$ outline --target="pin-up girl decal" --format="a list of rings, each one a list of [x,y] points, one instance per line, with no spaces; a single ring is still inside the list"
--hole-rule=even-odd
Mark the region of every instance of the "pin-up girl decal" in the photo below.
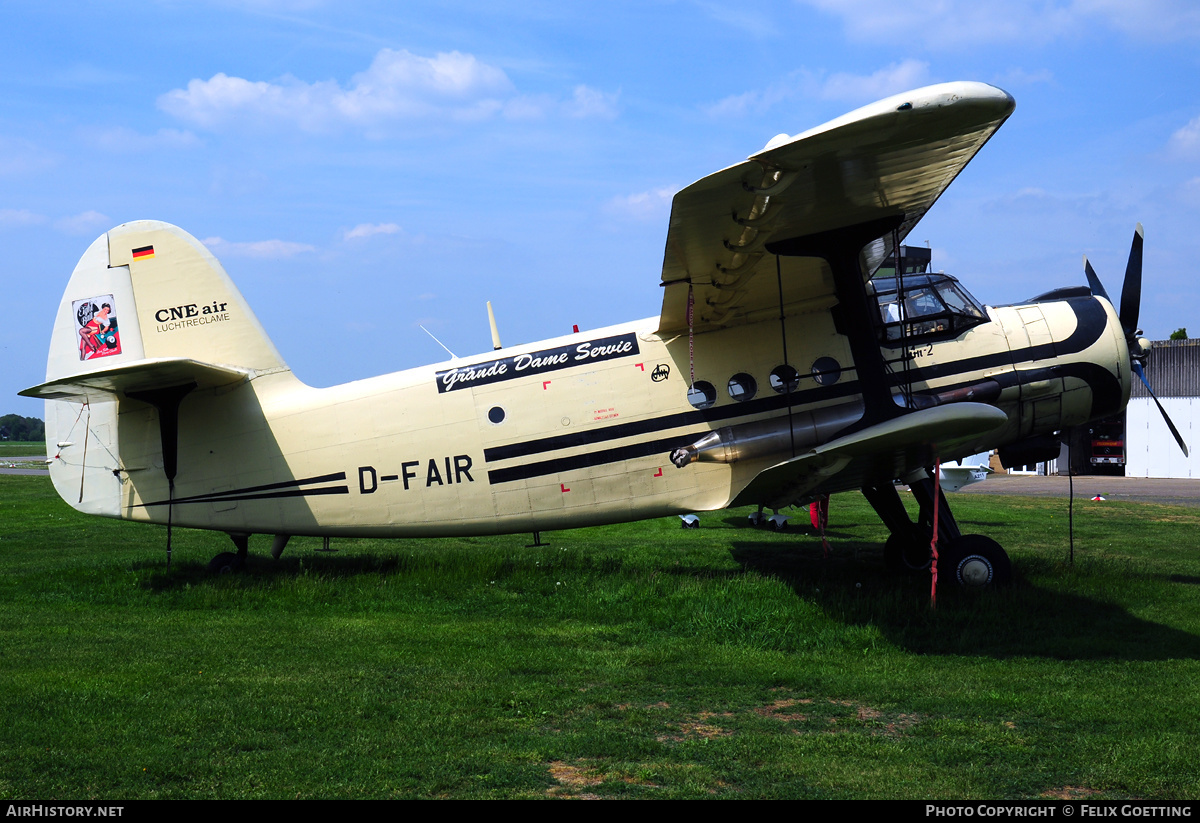
[[[73,309],[79,336],[80,360],[88,360],[121,353],[120,339],[113,298],[111,294],[73,302]]]

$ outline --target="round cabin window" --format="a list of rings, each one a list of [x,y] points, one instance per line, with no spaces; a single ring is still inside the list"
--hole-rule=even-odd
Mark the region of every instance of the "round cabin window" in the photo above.
[[[690,404],[697,409],[705,409],[715,404],[717,395],[715,387],[710,383],[706,381],[696,381],[694,385],[687,391],[687,397]]]
[[[829,386],[837,383],[841,375],[841,370],[840,363],[832,357],[825,356],[817,359],[812,365],[811,372],[816,382],[820,385],[825,386]]]
[[[781,394],[796,391],[799,384],[799,375],[795,368],[789,365],[782,365],[775,368],[770,375],[770,384],[773,390]]]
[[[731,377],[728,383],[727,388],[728,394],[734,401],[741,402],[745,402],[751,400],[756,394],[757,390],[757,386],[756,382],[752,376],[746,373],[739,373]]]

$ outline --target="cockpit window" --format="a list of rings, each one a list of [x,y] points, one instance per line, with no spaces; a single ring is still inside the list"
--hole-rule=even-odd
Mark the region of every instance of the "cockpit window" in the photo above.
[[[877,277],[872,281],[880,313],[883,343],[931,337],[954,337],[973,326],[986,321],[982,307],[950,276],[943,274],[917,274],[903,277],[903,293],[899,279],[892,277]]]

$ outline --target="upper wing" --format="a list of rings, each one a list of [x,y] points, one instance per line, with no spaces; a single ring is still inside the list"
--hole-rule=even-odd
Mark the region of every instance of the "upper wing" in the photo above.
[[[788,313],[828,307],[834,302],[834,284],[828,264],[814,257],[776,258],[764,246],[885,218],[897,218],[902,239],[1010,114],[1015,102],[1005,91],[981,83],[961,82],[927,87],[879,101],[793,137],[778,136],[744,162],[715,173],[678,192],[673,201],[662,276],[665,291],[659,331],[665,333],[687,329],[688,286],[693,287],[693,329],[700,330],[778,316],[782,303]],[[890,235],[869,245],[861,265],[868,277],[892,248]]]

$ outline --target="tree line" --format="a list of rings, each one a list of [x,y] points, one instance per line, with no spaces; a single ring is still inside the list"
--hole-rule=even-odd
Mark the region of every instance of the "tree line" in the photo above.
[[[45,424],[41,419],[13,414],[0,416],[0,441],[32,441],[36,442],[45,440]]]

